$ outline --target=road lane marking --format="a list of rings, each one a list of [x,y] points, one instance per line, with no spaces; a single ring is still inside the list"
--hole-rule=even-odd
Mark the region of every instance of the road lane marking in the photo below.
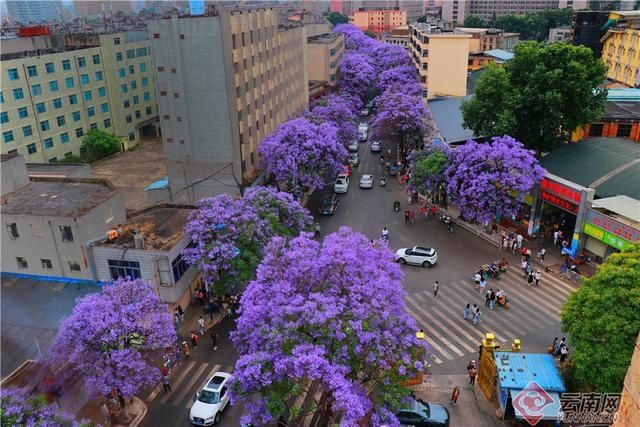
[[[200,390],[205,387],[205,386],[211,377],[217,372],[221,369],[221,365],[215,365],[209,372],[205,378],[205,380],[202,384],[197,390]],[[194,404],[194,400],[190,398],[185,406],[186,409],[190,409],[193,405]]]
[[[177,389],[185,378],[189,371],[196,365],[196,361],[189,361],[185,367],[185,368],[171,385],[173,386],[171,387]],[[171,396],[172,395],[168,393],[164,395],[160,401],[160,403],[164,404],[168,401]]]
[[[445,359],[451,360],[455,358],[452,356],[435,342],[426,338],[431,348],[437,350],[441,356]],[[422,328],[423,330],[428,328],[424,320],[409,308],[405,306],[405,311],[411,315]]]
[[[172,404],[174,406],[179,406],[181,402],[191,389],[193,385],[199,378],[202,373],[207,367],[209,363],[203,363],[191,377],[190,381],[187,384],[182,386],[180,392]]]

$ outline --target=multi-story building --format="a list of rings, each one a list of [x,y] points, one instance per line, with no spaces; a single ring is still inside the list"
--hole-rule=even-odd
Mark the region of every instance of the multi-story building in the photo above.
[[[390,34],[383,34],[380,36],[380,40],[385,43],[402,46],[403,47],[410,51],[410,38],[409,33],[408,26],[402,26],[392,30]]]
[[[406,16],[407,22],[415,22],[417,19],[425,14],[425,2],[422,0],[331,0],[329,6],[331,12],[338,12],[347,15],[349,15],[357,11],[375,10],[396,9],[401,10],[406,12]]]
[[[571,38],[571,27],[558,27],[556,28],[551,28],[549,32],[548,43],[560,42],[570,42]]]
[[[335,86],[337,82],[338,63],[344,53],[344,34],[326,33],[307,38],[308,76],[309,81],[322,81],[327,82],[329,86]]]
[[[17,155],[3,155],[1,161],[2,189],[0,211],[5,229],[1,244],[2,253],[0,270],[5,274],[29,275],[92,281],[93,276],[86,255],[86,242],[104,233],[125,219],[125,210],[122,196],[107,180],[72,178],[28,178],[24,157]]]
[[[220,193],[237,193],[239,184],[250,182],[257,176],[260,156],[257,150],[260,141],[286,119],[308,107],[308,88],[306,32],[302,25],[279,26],[275,11],[269,7],[250,10],[226,10],[197,17],[176,17],[148,22],[148,30],[151,38],[157,92],[171,201],[186,200],[190,202]]]
[[[464,23],[465,17],[469,14],[470,0],[452,0],[450,1],[442,1],[442,8],[441,12],[443,21],[447,22],[458,23]]]
[[[405,10],[393,9],[386,9],[382,10],[367,10],[357,11],[349,16],[349,22],[353,24],[363,31],[370,31],[377,34],[382,33],[387,33],[396,28],[407,24],[407,13]]]
[[[76,17],[92,17],[104,15],[108,15],[112,13],[122,12],[129,15],[132,11],[129,1],[116,0],[112,1],[96,0],[74,0],[73,3]]]
[[[612,12],[609,17],[609,21],[615,21],[601,40],[603,44],[602,54],[602,58],[607,68],[607,77],[616,82],[622,83],[630,87],[640,87],[640,11],[623,11],[619,12]]]
[[[3,140],[2,153],[23,155],[30,162],[54,162],[72,155],[79,155],[83,136],[90,129],[101,129],[119,136],[123,142],[123,150],[139,141],[143,128],[158,118],[151,59],[146,32],[126,32],[106,35],[91,34],[67,35],[62,43],[58,37],[52,43],[34,42],[31,50],[24,50],[24,38],[4,41],[0,71],[2,75],[0,125]],[[11,47],[13,41],[19,44],[17,50]],[[52,46],[43,51],[40,46]]]
[[[469,42],[469,49],[470,53],[477,53],[495,49],[512,50],[515,45],[519,42],[519,33],[509,33],[499,29],[474,28],[456,27],[456,31],[470,34],[472,36]]]
[[[488,22],[497,17],[511,14],[520,15],[543,11],[549,9],[558,9],[559,5],[559,0],[529,0],[525,1],[509,0],[467,0],[469,4],[468,14],[471,14],[479,16]]]
[[[7,11],[9,16],[15,21],[25,24],[42,22],[61,18],[64,14],[64,10],[62,1],[56,0],[33,0],[27,1],[23,0],[17,1],[11,0],[6,2]]]
[[[429,99],[439,96],[466,96],[467,71],[469,52],[469,44],[470,34],[458,32],[444,32],[433,29],[427,24],[417,23],[409,25],[409,29],[412,59],[419,72],[421,84],[423,88],[423,95]]]
[[[606,33],[606,24],[609,16],[609,12],[603,11],[576,11],[573,16],[571,32],[571,43],[574,45],[582,45],[590,48],[593,52],[594,58],[599,59],[602,55],[602,44],[601,39]]]

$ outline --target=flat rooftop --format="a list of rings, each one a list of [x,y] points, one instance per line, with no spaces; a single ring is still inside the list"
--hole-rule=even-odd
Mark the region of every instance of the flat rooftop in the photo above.
[[[190,213],[195,209],[193,206],[183,205],[164,204],[142,210],[131,215],[124,224],[120,224],[119,227],[122,231],[116,239],[101,241],[98,245],[107,246],[114,246],[122,248],[134,248],[134,234],[140,233],[144,236],[145,249],[152,249],[165,251],[168,250],[181,240],[184,234],[184,229]]]
[[[640,102],[636,101],[607,101],[605,105],[605,109],[601,117],[602,120],[620,119],[636,121],[640,121]]]
[[[31,178],[30,183],[14,192],[2,197],[0,211],[3,214],[49,216],[76,216],[85,214],[117,194],[117,190],[108,180],[96,179],[61,178]]]
[[[313,36],[307,38],[307,42],[310,43],[326,44],[335,42],[340,36],[340,34],[334,33],[323,33],[325,34],[321,34]]]
[[[27,163],[26,165],[28,176],[33,177],[46,178],[50,177],[61,178],[91,178],[91,166],[86,163]]]

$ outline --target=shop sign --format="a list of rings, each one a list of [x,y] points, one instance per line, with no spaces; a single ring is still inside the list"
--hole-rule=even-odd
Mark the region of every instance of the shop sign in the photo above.
[[[606,232],[604,234],[603,242],[607,244],[608,245],[620,250],[623,250],[632,244],[630,243],[625,240],[610,233]]]
[[[605,238],[604,237],[605,231],[591,224],[587,223],[585,223],[583,229],[584,233],[597,239],[601,241]]]
[[[602,229],[607,232],[630,242],[640,242],[640,230],[637,230],[630,226],[623,224],[592,209],[587,213],[587,221]]]
[[[570,212],[577,216],[579,210],[579,206],[575,204],[561,198],[553,194],[544,191],[541,192],[541,199]]]
[[[544,178],[541,184],[541,187],[543,191],[548,193],[573,202],[579,205],[581,198],[581,191],[569,187],[551,180],[547,178]]]

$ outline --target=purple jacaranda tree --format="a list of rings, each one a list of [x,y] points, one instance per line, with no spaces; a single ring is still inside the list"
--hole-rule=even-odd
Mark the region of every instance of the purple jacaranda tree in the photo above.
[[[415,67],[411,65],[409,66],[405,65],[386,69],[380,73],[376,85],[379,91],[382,93],[386,91],[401,92],[413,96],[422,96],[422,89],[418,81],[418,77]]]
[[[62,321],[59,331],[52,344],[49,359],[50,366],[60,366],[64,365],[82,378],[88,390],[104,395],[116,389],[126,397],[130,397],[147,387],[156,384],[160,380],[161,374],[157,359],[164,349],[175,344],[176,332],[166,305],[160,299],[153,287],[141,280],[119,279],[111,284],[104,285],[101,292],[90,294],[78,299],[72,315]]]
[[[77,422],[72,415],[62,412],[56,404],[52,404],[47,401],[44,395],[29,395],[25,390],[14,387],[7,387],[2,390],[0,413],[1,425],[4,427],[14,426],[61,427],[87,427],[92,424],[87,421]]]
[[[337,128],[339,141],[345,146],[351,141],[357,139],[358,133],[357,127],[355,123],[357,116],[357,112],[354,108],[353,97],[345,97],[334,94],[319,99],[312,108],[305,116],[313,122],[318,123],[330,122]]]
[[[371,57],[365,54],[347,51],[338,64],[339,73],[340,77],[338,83],[341,92],[364,98],[367,92],[375,82],[376,76],[376,72]]]
[[[381,73],[389,69],[397,67],[412,67],[415,75],[415,67],[412,63],[411,57],[408,51],[399,45],[394,45],[378,42],[376,46],[371,52],[374,62],[379,73]]]
[[[291,194],[265,187],[255,187],[247,190],[242,199],[233,199],[226,194],[201,200],[196,204],[197,210],[192,213],[185,228],[186,233],[194,243],[183,251],[184,258],[191,264],[196,264],[203,273],[206,282],[214,284],[213,288],[218,295],[240,292],[248,282],[254,278],[256,267],[262,258],[264,248],[270,237],[277,236],[290,237],[311,229],[313,220],[309,212],[296,201]]]
[[[347,152],[344,146],[339,140],[338,131],[334,124],[329,122],[317,124],[304,117],[299,117],[283,123],[271,134],[260,143],[259,150],[262,156],[262,164],[269,173],[273,174],[278,182],[287,185],[295,194],[302,188],[321,189],[342,171],[347,158]]]
[[[232,402],[242,401],[249,413],[243,417],[243,422],[264,425],[288,411],[291,423],[297,424],[305,413],[320,411],[321,425],[332,425],[335,416],[339,415],[341,425],[398,425],[393,412],[409,392],[401,383],[427,370],[428,345],[416,337],[417,326],[413,318],[405,313],[405,292],[402,287],[402,273],[391,251],[384,245],[373,247],[366,236],[343,226],[338,232],[328,235],[322,243],[315,241],[308,232],[288,241],[282,238],[273,238],[268,245],[254,281],[249,284],[241,299],[241,313],[231,337],[240,355],[234,373],[237,380],[232,388]],[[308,394],[314,383],[323,391],[321,401],[310,407],[287,407],[287,401]]]
[[[446,189],[451,202],[459,208],[462,218],[469,221],[482,222],[492,221],[498,218],[515,214],[527,193],[537,184],[541,182],[545,172],[536,159],[534,151],[524,149],[523,144],[506,134],[501,137],[493,137],[490,143],[480,144],[472,140],[450,152],[449,163],[444,173],[447,182]]]
[[[381,44],[380,42],[364,34],[359,28],[352,24],[339,24],[334,27],[333,32],[337,33],[341,33],[345,35],[345,47],[347,50],[358,51],[361,53],[369,55],[375,48]]]
[[[370,139],[381,141],[394,141],[398,143],[402,159],[414,148],[421,148],[424,137],[428,129],[426,122],[429,115],[423,100],[420,96],[411,96],[401,92],[387,91],[376,99],[377,112],[371,123]]]

